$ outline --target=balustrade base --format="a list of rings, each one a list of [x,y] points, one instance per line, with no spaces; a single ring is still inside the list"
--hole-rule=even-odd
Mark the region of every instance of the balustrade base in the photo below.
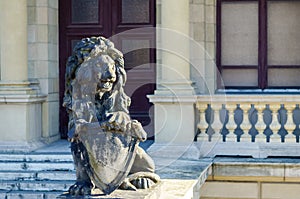
[[[227,135],[226,138],[226,142],[236,142],[237,140],[237,136],[235,134],[231,133]]]
[[[242,134],[240,138],[241,142],[246,143],[251,143],[252,141],[252,136],[250,134],[246,133],[246,135],[244,132],[243,136]]]
[[[200,158],[205,157],[212,158],[218,156],[243,156],[248,157],[250,156],[255,158],[280,157],[300,157],[300,143],[270,143],[248,142],[232,142],[228,141],[223,143],[221,139],[217,142],[199,141],[195,143],[196,147],[200,150]]]
[[[294,135],[290,133],[288,133],[284,138],[284,142],[291,143],[295,142],[296,138],[295,135]]]
[[[281,143],[281,137],[278,133],[274,133],[276,134],[271,135],[270,142],[273,143]],[[293,138],[293,142],[295,142],[295,138]]]

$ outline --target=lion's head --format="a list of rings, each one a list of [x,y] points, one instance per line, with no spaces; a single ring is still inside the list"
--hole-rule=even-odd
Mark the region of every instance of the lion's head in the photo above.
[[[103,94],[106,92],[113,92],[114,88],[117,89],[124,87],[126,80],[126,73],[124,67],[124,62],[123,55],[120,51],[115,48],[113,43],[109,40],[103,37],[92,37],[90,38],[84,38],[74,47],[72,55],[68,59],[66,66],[65,83],[65,90],[63,106],[69,109],[72,105],[72,96],[74,80],[79,76],[81,84],[85,84],[87,80],[90,81],[92,80],[97,81],[97,94]],[[90,65],[94,67],[86,67]],[[93,75],[89,74],[90,71]]]
[[[97,93],[99,93],[101,95],[100,93],[103,93],[111,91],[113,89],[113,85],[114,85],[117,79],[117,75],[116,70],[115,63],[111,57],[107,55],[101,55],[93,59],[92,63],[95,67],[95,78],[97,82]]]
[[[94,54],[83,62],[76,72],[76,76],[72,83],[73,91],[74,95],[74,85],[75,81],[81,88],[86,88],[83,95],[93,95],[98,94],[101,98],[104,93],[112,91],[115,84],[117,80],[117,73],[116,69],[115,62],[109,55],[98,54]]]
[[[128,107],[130,103],[130,98],[125,93],[123,88],[126,81],[126,73],[124,67],[124,63],[123,54],[115,48],[112,42],[102,37],[83,38],[74,48],[73,53],[68,60],[66,70],[66,86],[63,106],[66,107],[69,114],[69,129],[71,129],[74,123],[72,113],[74,111],[72,107],[72,102],[74,102],[74,95],[77,99],[82,98],[88,99],[95,103],[97,111],[97,116],[99,121],[103,120],[107,112],[120,111],[128,113]],[[79,92],[77,94],[73,92]]]

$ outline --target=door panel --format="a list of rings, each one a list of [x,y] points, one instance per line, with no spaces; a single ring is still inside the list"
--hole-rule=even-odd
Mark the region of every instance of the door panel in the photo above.
[[[155,73],[155,69],[156,67],[154,62],[155,58],[155,49],[149,47],[154,46],[155,39],[152,34],[142,34],[140,35],[126,34],[119,37],[117,42],[120,49],[124,52],[125,68],[126,69],[128,78],[125,89],[125,92],[131,97],[132,101],[130,108],[130,112],[133,119],[139,120],[142,124],[147,132],[149,137],[154,137],[154,132],[153,115],[151,112],[152,102],[151,104],[145,95],[152,94],[155,88],[155,82],[156,78]]]
[[[125,89],[126,93],[132,98],[132,103],[130,110],[132,118],[140,120],[143,125],[149,133],[149,136],[153,136],[153,120],[152,105],[146,97],[147,94],[152,94],[155,88],[155,49],[152,47],[155,46],[155,31],[123,32],[137,28],[150,27],[155,27],[155,0],[59,0],[59,28],[60,36],[59,40],[60,86],[60,104],[62,104],[64,89],[64,80],[66,60],[71,55],[74,45],[84,37],[99,36],[111,37],[117,48],[124,52],[125,66],[128,76],[127,83]],[[67,133],[67,126],[68,118],[64,107],[60,107],[60,130],[62,137],[66,137]]]
[[[147,0],[120,0],[122,1],[121,8],[122,6],[121,13],[121,22],[122,24],[131,23],[135,24],[140,23],[144,24],[150,22],[150,11],[149,6],[150,8],[150,2]]]
[[[113,34],[136,28],[154,27],[156,22],[155,21],[155,0],[116,0],[114,1],[117,2],[112,4],[112,8],[114,12],[112,14],[112,30]]]
[[[72,0],[71,3],[71,23],[74,24],[95,24],[99,23],[99,16],[101,20],[102,18],[100,15],[101,11],[100,11],[103,6],[102,4],[100,7],[99,3],[102,3],[97,0]]]

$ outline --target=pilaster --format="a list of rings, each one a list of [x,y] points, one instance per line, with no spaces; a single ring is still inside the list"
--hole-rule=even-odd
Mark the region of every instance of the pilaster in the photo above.
[[[148,96],[150,100],[155,106],[155,142],[159,144],[167,143],[178,144],[192,143],[195,135],[194,108],[194,91],[190,77],[190,63],[189,50],[190,46],[189,31],[189,0],[182,0],[174,2],[173,0],[162,0],[160,17],[161,25],[157,31],[159,44],[157,43],[160,61],[158,61],[157,68],[157,88],[155,91],[154,95]]]
[[[42,129],[42,102],[45,101],[45,96],[40,93],[39,83],[36,81],[28,81],[28,69],[27,62],[28,58],[27,47],[27,0],[10,0],[8,1],[0,1],[1,12],[0,13],[0,57],[1,74],[0,79],[0,151],[24,151],[31,150],[43,144],[40,142]]]

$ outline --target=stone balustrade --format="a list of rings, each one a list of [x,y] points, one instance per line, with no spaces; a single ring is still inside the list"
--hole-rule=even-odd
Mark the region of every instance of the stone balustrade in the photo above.
[[[242,148],[247,145],[247,148],[252,150],[253,147],[262,146],[263,142],[265,147],[275,146],[275,143],[280,144],[276,151],[291,143],[297,147],[300,146],[299,139],[300,132],[299,128],[300,124],[300,108],[299,110],[300,99],[299,95],[239,95],[214,95],[210,96],[204,95],[198,96],[196,104],[199,120],[197,124],[198,132],[196,137],[197,141],[202,143],[206,142],[217,143],[231,143],[224,149],[233,147],[235,143],[239,143],[238,147]],[[278,155],[283,156],[292,154],[276,153],[272,154],[270,150],[269,152],[262,156]],[[236,153],[231,151],[229,154],[223,151],[222,155],[240,155],[239,151],[235,149]],[[213,152],[213,156],[218,155],[218,152]],[[300,151],[297,154],[292,156],[300,156]],[[213,151],[212,147],[217,148],[216,144],[210,148]],[[241,153],[256,156],[251,153],[246,153]]]

